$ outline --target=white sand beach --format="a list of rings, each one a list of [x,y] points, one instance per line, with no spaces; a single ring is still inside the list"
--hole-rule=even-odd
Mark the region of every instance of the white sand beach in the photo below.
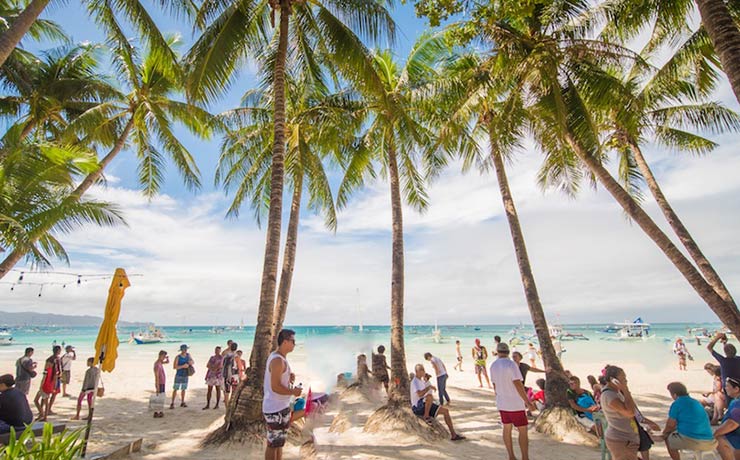
[[[501,436],[501,426],[492,390],[479,388],[468,357],[464,362],[465,373],[454,371],[454,344],[428,345],[411,342],[406,352],[409,368],[422,360],[423,352],[430,348],[446,362],[450,375],[448,390],[452,399],[450,409],[455,426],[469,439],[456,443],[446,440],[431,442],[403,433],[368,434],[363,432],[363,424],[372,411],[383,404],[382,394],[373,400],[354,392],[342,393],[323,415],[319,415],[311,422],[315,443],[315,457],[305,450],[301,452],[300,443],[310,438],[311,432],[305,427],[302,438],[293,437],[284,451],[285,458],[356,459],[402,459],[437,458],[505,459],[506,455]],[[196,363],[197,374],[191,379],[187,408],[165,409],[165,418],[155,419],[147,409],[148,399],[153,390],[152,366],[158,347],[135,347],[122,344],[115,372],[103,376],[106,394],[98,400],[90,449],[94,452],[105,452],[139,437],[143,438],[143,451],[134,458],[155,459],[218,459],[236,456],[240,458],[263,458],[263,449],[258,446],[226,445],[217,448],[200,446],[201,440],[223,421],[223,410],[202,410],[205,401],[204,366],[211,348],[202,346],[191,350]],[[675,379],[684,382],[692,392],[706,391],[712,385],[702,366],[711,359],[707,351],[694,347],[695,361],[689,362],[689,371],[679,371],[671,358],[658,365],[643,363],[639,352],[609,362],[625,368],[633,392],[643,413],[660,424],[664,424],[670,400],[664,386]],[[530,429],[531,458],[556,460],[598,458],[598,449],[554,441]],[[314,390],[331,390],[320,366],[309,365],[305,346],[299,346],[294,354],[289,356],[293,370],[305,386],[313,385]],[[565,366],[584,380],[587,375],[598,373],[605,363],[597,360],[571,362],[565,357]],[[58,415],[49,418],[53,421],[67,421],[74,411],[75,399],[60,398],[54,408]],[[84,360],[74,363],[71,389],[74,394],[80,388],[84,371]],[[345,421],[347,430],[342,433],[330,432],[330,425],[339,414]],[[651,459],[669,459],[665,448],[658,442],[651,451]],[[10,363],[3,361],[0,372],[10,371]],[[532,385],[538,374],[530,374],[526,380]],[[82,426],[84,422],[67,422],[70,427]],[[605,342],[594,342],[591,346],[608,347]],[[172,370],[168,369],[168,389],[172,379]],[[639,351],[641,344],[634,344],[635,351]],[[85,350],[81,350],[80,357],[85,356]],[[33,393],[38,384],[34,380]]]

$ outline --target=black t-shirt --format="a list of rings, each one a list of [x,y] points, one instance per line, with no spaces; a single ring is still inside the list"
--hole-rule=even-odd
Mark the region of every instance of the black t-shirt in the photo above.
[[[531,367],[531,366],[523,362],[519,362],[519,369],[522,375],[522,380],[523,384],[526,384],[526,377]]]
[[[23,425],[32,423],[33,419],[33,415],[29,406],[26,395],[14,388],[10,388],[0,394],[0,419],[12,427],[22,427]]]
[[[731,377],[736,380],[740,381],[740,357],[737,356],[730,358],[723,356],[712,349],[711,355],[720,363],[722,386],[724,389],[727,377]]]

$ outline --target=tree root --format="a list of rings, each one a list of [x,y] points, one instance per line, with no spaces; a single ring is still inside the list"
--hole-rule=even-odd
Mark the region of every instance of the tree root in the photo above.
[[[375,411],[367,420],[362,431],[370,433],[395,433],[400,432],[406,434],[414,435],[425,441],[431,442],[448,438],[449,434],[445,428],[435,419],[431,426],[426,424],[422,418],[418,417],[412,413],[411,408],[397,404],[390,403]]]
[[[351,428],[352,424],[345,412],[340,411],[333,419],[331,424],[329,428],[329,432],[343,433]]]
[[[584,445],[594,447],[600,445],[597,437],[587,431],[584,426],[577,421],[571,409],[559,407],[552,407],[546,409],[539,415],[534,423],[535,429],[539,432],[548,435],[557,440],[571,444]]]

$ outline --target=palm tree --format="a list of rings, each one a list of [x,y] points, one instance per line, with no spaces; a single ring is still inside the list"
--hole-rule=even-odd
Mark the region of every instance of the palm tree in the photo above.
[[[127,37],[117,16],[123,16],[132,24],[146,41],[151,51],[161,62],[161,66],[167,71],[177,71],[177,60],[157,26],[140,0],[125,0],[114,2],[103,0],[87,0],[83,3],[87,6],[89,14],[95,18],[96,22],[104,28],[109,36],[121,42],[127,41]],[[2,66],[27,33],[34,33],[34,24],[51,0],[31,0],[23,10],[13,15],[8,22],[7,28],[0,33],[0,66]],[[188,0],[167,1],[161,0],[159,2],[162,7],[178,13],[189,14],[192,10],[192,3]],[[16,6],[16,2],[8,3],[8,0],[4,0],[5,5]]]
[[[303,2],[288,0],[257,2],[253,0],[236,0],[228,2],[205,2],[196,17],[196,24],[204,30],[189,53],[186,61],[189,65],[188,96],[199,101],[208,101],[220,96],[247,58],[261,55],[265,47],[275,47],[274,57],[269,66],[273,93],[273,127],[269,207],[267,222],[267,233],[255,337],[250,359],[248,392],[231,399],[234,403],[227,412],[225,424],[210,440],[217,442],[230,436],[229,431],[233,422],[253,428],[261,435],[262,414],[260,410],[266,361],[271,350],[273,322],[282,218],[282,199],[285,162],[286,90],[285,84],[286,62],[288,56],[311,74],[322,64],[312,58],[317,50],[324,56],[351,64],[363,65],[364,46],[359,37],[373,41],[386,36],[393,38],[393,22],[383,3],[372,0],[331,1],[311,0]],[[242,395],[250,401],[243,406],[247,409],[234,420],[232,409]],[[274,29],[274,12],[279,13],[279,27]]]
[[[365,72],[354,82],[370,117],[367,127],[346,165],[345,176],[338,191],[337,202],[339,207],[346,206],[352,192],[363,182],[363,178],[376,175],[372,165],[378,161],[382,166],[383,175],[387,175],[390,187],[392,222],[391,326],[391,377],[388,405],[369,418],[365,428],[374,430],[388,418],[398,419],[408,412],[410,399],[404,340],[404,248],[402,192],[407,203],[418,211],[426,209],[428,202],[425,186],[426,177],[435,174],[441,164],[442,148],[434,143],[435,136],[415,91],[429,84],[437,76],[436,65],[449,51],[441,35],[424,35],[416,42],[403,66],[398,65],[389,51],[377,52],[367,58],[371,60]]]
[[[67,254],[55,235],[69,232],[90,223],[102,226],[116,225],[124,222],[117,207],[104,202],[71,198],[75,185],[75,177],[88,173],[98,167],[94,154],[77,147],[44,141],[32,142],[6,139],[5,149],[10,153],[0,165],[0,247],[14,254],[25,254],[35,265],[50,266],[52,256],[68,262]],[[10,270],[4,265],[0,270],[0,278]]]
[[[539,342],[547,372],[547,413],[542,414],[543,420],[553,415],[553,408],[560,408],[554,412],[570,411],[567,398],[568,382],[561,363],[553,346],[545,314],[540,300],[513,197],[508,182],[504,162],[517,148],[521,147],[529,117],[520,94],[508,79],[505,69],[499,68],[496,53],[481,53],[464,53],[448,64],[441,79],[444,90],[439,92],[439,98],[429,101],[434,107],[446,107],[441,113],[443,118],[449,120],[442,134],[443,143],[449,139],[453,143],[447,148],[456,150],[463,159],[464,170],[477,163],[485,170],[492,165],[495,172],[515,251],[526,300]],[[476,140],[487,137],[488,149],[483,149]],[[579,429],[574,425],[570,429]]]
[[[163,166],[166,154],[177,167],[187,186],[195,189],[200,185],[198,169],[191,154],[173,132],[174,124],[179,122],[196,135],[208,137],[211,127],[211,116],[206,111],[172,98],[182,89],[181,80],[162,71],[159,60],[152,54],[147,54],[143,60],[138,59],[136,49],[126,43],[114,49],[116,68],[123,84],[128,86],[129,92],[117,100],[98,104],[84,112],[68,123],[67,134],[74,140],[83,144],[92,143],[111,146],[110,150],[100,161],[97,168],[87,174],[71,194],[71,198],[79,199],[96,183],[102,178],[105,169],[124,148],[129,139],[133,140],[139,162],[139,179],[146,195],[151,196],[158,191],[163,179]],[[8,255],[0,264],[0,278],[26,255],[20,248]]]
[[[21,139],[25,139],[36,128],[42,137],[60,138],[67,127],[68,122],[102,102],[119,96],[118,92],[105,77],[98,72],[98,65],[100,58],[100,46],[88,46],[65,46],[44,51],[39,58],[29,53],[16,53],[19,61],[16,65],[7,65],[2,68],[1,74],[6,87],[11,90],[11,94],[0,97],[1,115],[11,123],[10,132],[18,131]],[[4,155],[0,151],[0,160]]]
[[[276,340],[285,319],[295,263],[299,223],[304,187],[310,192],[309,207],[324,214],[329,230],[336,230],[336,212],[331,189],[323,160],[325,156],[339,157],[342,147],[347,148],[359,128],[359,119],[356,114],[357,106],[347,93],[330,94],[323,83],[287,78],[288,93],[286,111],[286,171],[293,189],[289,222],[273,322],[273,348],[277,347]],[[271,152],[268,146],[272,144],[272,129],[271,95],[266,90],[251,90],[245,95],[243,105],[220,116],[224,124],[231,127],[226,137],[216,173],[216,183],[222,183],[227,191],[234,189],[236,193],[228,212],[228,216],[237,217],[245,199],[249,199],[259,225],[269,206],[271,167]]]
[[[739,10],[735,3],[722,0],[621,0],[607,4],[604,11],[611,22],[610,31],[612,35],[625,39],[631,38],[648,26],[652,27],[651,34],[654,42],[669,42],[688,31],[691,15],[698,9],[703,27],[702,33],[707,34],[726,74],[737,100],[740,101],[740,32],[737,21]]]
[[[692,129],[717,133],[740,128],[740,119],[736,113],[715,102],[705,102],[705,96],[716,87],[716,79],[704,56],[694,50],[698,36],[694,34],[661,68],[632,72],[624,76],[624,85],[629,91],[631,102],[619,106],[617,110],[613,110],[612,133],[607,141],[621,156],[620,165],[635,165],[670,225],[707,281],[726,302],[734,303],[731,294],[663,193],[642,152],[641,145],[649,141],[651,134],[655,141],[668,147],[701,154],[713,150],[717,145],[710,140],[685,130]],[[627,181],[633,168],[627,167],[624,170]]]

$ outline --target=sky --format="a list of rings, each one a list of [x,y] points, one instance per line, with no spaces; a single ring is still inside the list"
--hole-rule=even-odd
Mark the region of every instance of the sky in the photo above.
[[[237,221],[224,216],[231,200],[212,182],[220,140],[198,141],[180,129],[181,139],[195,156],[202,173],[203,188],[196,193],[186,190],[176,172],[169,167],[162,193],[150,201],[140,193],[136,178],[136,162],[130,150],[120,155],[108,168],[106,185],[94,187],[93,196],[119,204],[129,225],[103,229],[90,226],[59,237],[70,256],[70,266],[57,261],[52,270],[74,275],[40,274],[20,265],[0,283],[0,310],[102,315],[109,281],[91,279],[77,286],[75,274],[113,273],[117,266],[134,275],[124,298],[121,320],[150,321],[162,325],[252,325],[256,320],[265,239],[264,228],[258,228],[249,209],[244,209]],[[603,189],[584,187],[575,199],[554,190],[540,190],[535,177],[544,157],[528,142],[506,166],[543,306],[551,321],[566,323],[606,323],[639,317],[652,322],[715,322],[714,315],[657,247],[623,212]],[[464,175],[456,162],[429,186],[430,207],[423,215],[404,207],[405,255],[405,316],[407,324],[514,324],[529,318],[516,260],[495,177],[473,170]],[[355,195],[348,208],[339,214],[337,233],[325,229],[322,217],[303,209],[293,284],[286,324],[389,324],[390,314],[391,236],[389,183],[382,177]],[[713,137],[721,146],[704,158],[648,146],[644,152],[667,196],[732,293],[740,286],[740,194],[738,133]],[[45,17],[60,22],[76,42],[100,42],[103,37],[75,0],[47,11]],[[426,24],[413,16],[413,6],[398,4],[394,15],[400,31],[396,53],[401,59]],[[255,80],[247,68],[224,98],[209,109],[216,112],[229,108]],[[152,13],[164,31],[181,33],[186,48],[192,37],[189,26],[157,13]],[[715,97],[733,109],[739,109],[728,84],[723,82]],[[651,198],[646,197],[644,207],[663,229],[670,230]],[[28,282],[71,284],[39,287]],[[20,277],[20,270],[26,271],[23,283],[10,287]],[[33,51],[44,48],[45,44],[26,44]],[[340,172],[334,171],[331,178],[335,184]]]

